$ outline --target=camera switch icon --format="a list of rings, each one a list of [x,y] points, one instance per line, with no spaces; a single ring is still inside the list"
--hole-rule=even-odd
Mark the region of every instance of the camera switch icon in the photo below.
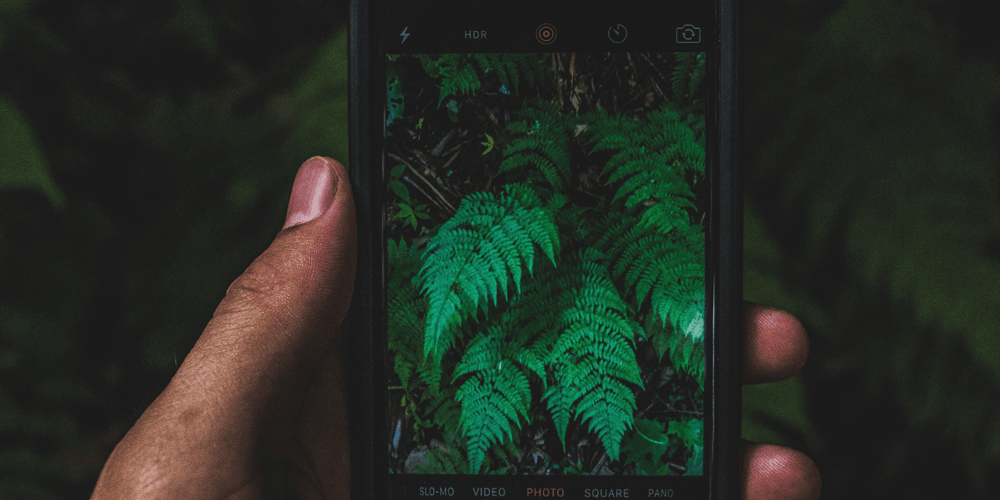
[[[701,28],[695,26],[690,24],[686,24],[676,29],[676,43],[701,43]]]

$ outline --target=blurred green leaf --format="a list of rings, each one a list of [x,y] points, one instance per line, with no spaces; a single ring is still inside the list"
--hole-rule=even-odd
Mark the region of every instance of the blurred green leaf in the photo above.
[[[807,416],[805,401],[805,386],[799,376],[781,382],[743,386],[743,405],[742,434],[743,438],[751,441],[778,444],[789,446],[798,443],[806,443],[810,449],[818,450],[822,444],[818,433]]]
[[[177,11],[173,20],[174,30],[185,37],[186,41],[197,48],[199,52],[209,55],[216,55],[219,50],[213,27],[213,19],[208,15],[202,2],[183,0],[177,3]]]
[[[29,189],[38,191],[45,195],[55,207],[61,208],[65,203],[65,197],[51,177],[41,150],[28,124],[21,114],[5,99],[0,98],[0,137],[4,138],[0,142],[0,190]]]
[[[33,0],[0,0],[0,14],[7,14],[25,9],[29,5],[35,1]]]
[[[646,419],[636,419],[634,431],[628,433],[622,442],[622,450],[629,460],[636,463],[638,473],[645,475],[654,475],[663,464],[662,459],[670,444],[668,434],[665,429],[665,422]]]
[[[400,182],[396,180],[392,180],[389,182],[389,186],[392,190],[403,202],[408,203],[412,203],[409,193],[408,189]]]
[[[912,453],[931,454],[922,443],[905,452],[889,449],[893,440],[927,433],[953,446],[948,457],[934,457],[966,473],[980,493],[987,491],[990,474],[1000,463],[1000,429],[994,424],[1000,389],[1000,258],[1000,179],[996,113],[1000,106],[1000,74],[995,61],[979,60],[960,48],[938,4],[916,1],[880,2],[849,0],[835,4],[789,0],[773,0],[754,12],[758,25],[786,26],[789,32],[749,31],[746,70],[750,107],[747,129],[757,157],[748,176],[745,288],[748,298],[783,308],[799,316],[808,327],[814,346],[805,381],[823,392],[807,398],[817,428],[838,438],[824,444],[847,457],[860,442],[879,450],[851,465],[839,464],[855,480],[868,479],[884,492],[913,482],[912,464],[924,462]],[[761,401],[782,401],[793,396],[753,392],[777,390],[763,386],[747,389],[747,431],[763,440],[796,441],[798,421],[753,405]],[[848,422],[829,415],[837,407],[851,407],[846,413],[899,411],[891,427],[840,428],[870,421],[865,416]],[[886,462],[904,463],[878,480],[868,478],[868,469]]]
[[[394,179],[398,179],[402,175],[406,168],[404,164],[399,164],[392,168],[390,172],[390,178]]]
[[[302,75],[295,92],[294,99],[298,122],[286,144],[285,152],[290,161],[298,162],[313,155],[324,155],[335,159],[347,166],[348,160],[348,146],[347,31],[343,31],[322,46],[310,68]]]
[[[690,449],[692,453],[686,465],[685,475],[703,475],[704,458],[703,449],[704,420],[700,419],[690,419],[683,421],[670,421],[668,429],[668,434],[676,434],[684,444],[684,446]]]

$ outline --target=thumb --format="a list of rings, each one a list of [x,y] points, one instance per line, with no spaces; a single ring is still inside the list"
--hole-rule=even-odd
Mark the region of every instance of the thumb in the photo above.
[[[240,404],[286,406],[288,396],[300,396],[322,355],[328,351],[331,343],[339,340],[340,327],[351,301],[356,265],[356,223],[353,199],[346,170],[339,162],[323,157],[313,157],[300,167],[294,183],[284,226],[270,246],[231,285],[204,332],[184,362],[190,365],[190,371],[179,370],[177,377],[193,375],[199,384],[228,389],[244,386],[252,392]]]
[[[313,157],[300,166],[292,191],[284,226],[268,249],[233,282],[209,323],[171,381],[112,453],[94,493],[139,488],[148,493],[153,486],[166,492],[186,492],[173,498],[208,497],[250,484],[253,471],[260,469],[260,458],[289,438],[294,417],[324,355],[334,353],[352,294],[356,262],[356,234],[354,204],[347,173],[342,164],[327,158]]]

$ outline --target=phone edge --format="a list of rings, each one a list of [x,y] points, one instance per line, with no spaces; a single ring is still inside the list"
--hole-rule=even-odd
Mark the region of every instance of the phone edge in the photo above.
[[[743,328],[742,314],[743,272],[743,238],[741,154],[741,65],[739,55],[741,32],[738,0],[718,0],[717,9],[719,31],[718,48],[718,104],[717,113],[718,133],[717,198],[713,201],[715,231],[718,241],[713,284],[713,379],[712,458],[710,480],[710,499],[737,500],[741,496],[742,460],[741,422],[742,418]]]
[[[709,497],[713,499],[738,499],[742,489],[740,485],[742,458],[741,422],[742,396],[742,232],[741,118],[741,65],[739,53],[741,35],[738,0],[717,0],[717,13],[719,30],[717,83],[719,100],[717,110],[719,155],[715,181],[718,187],[713,204],[717,236],[716,275],[713,279],[712,342],[713,386],[710,475]],[[349,384],[349,399],[351,406],[351,465],[368,464],[361,470],[353,466],[351,476],[352,499],[389,498],[388,485],[374,481],[374,398],[372,379],[375,368],[375,318],[380,316],[384,304],[375,302],[375,287],[380,287],[385,273],[382,251],[374,249],[374,242],[383,240],[380,228],[376,226],[383,211],[372,188],[372,174],[381,171],[382,165],[359,168],[372,160],[371,149],[380,124],[372,122],[374,107],[371,100],[372,50],[378,48],[379,41],[369,22],[372,3],[362,0],[350,0],[349,5],[349,152],[350,176],[358,211],[358,269],[352,306],[347,320],[355,333],[347,346],[352,355],[347,358],[349,374],[364,374],[358,382]],[[728,226],[728,232],[718,230]]]

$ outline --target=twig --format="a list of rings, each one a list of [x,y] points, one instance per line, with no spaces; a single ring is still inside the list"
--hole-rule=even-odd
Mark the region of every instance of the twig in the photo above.
[[[436,157],[440,156],[447,144],[457,133],[457,129],[451,129],[439,142],[436,146],[430,153],[431,156]]]
[[[461,152],[461,150],[457,150],[450,158],[441,168],[443,170],[448,168],[453,162]]]
[[[554,52],[551,56],[553,74],[554,82],[557,92],[558,100],[561,108],[564,104],[558,67],[557,62],[557,57]]]
[[[443,211],[447,211],[447,208],[441,204],[439,200],[429,194],[418,184],[408,175],[403,175],[402,178],[404,180],[411,186],[417,190],[427,199],[434,204]]]
[[[600,459],[592,470],[590,475],[596,475],[608,460],[608,456],[606,452],[602,454]]]
[[[693,409],[696,411],[698,410],[698,407],[692,395],[691,394],[690,388],[689,386],[685,392],[688,397]]]
[[[644,60],[646,60],[650,65],[659,75],[661,79],[665,81],[669,81],[652,62],[645,54],[641,54]]]
[[[667,409],[664,411],[659,411],[654,413],[674,413],[689,414],[699,416],[703,416],[703,412],[697,411],[697,407],[695,407],[695,411],[681,410],[674,409],[671,404],[662,399],[658,394],[654,392],[653,395],[665,405]]]
[[[570,56],[569,70],[570,80],[570,88],[573,89],[575,88],[575,73],[574,69],[576,54],[574,51]]]
[[[444,196],[441,192],[436,189],[433,184],[429,182],[426,178],[405,159],[391,152],[387,154],[393,159],[404,164],[404,165],[431,190],[437,195],[439,201],[445,205],[452,213],[457,212],[457,210]],[[440,208],[445,209],[445,207],[438,203],[433,197],[428,197],[437,204],[438,204]]]

